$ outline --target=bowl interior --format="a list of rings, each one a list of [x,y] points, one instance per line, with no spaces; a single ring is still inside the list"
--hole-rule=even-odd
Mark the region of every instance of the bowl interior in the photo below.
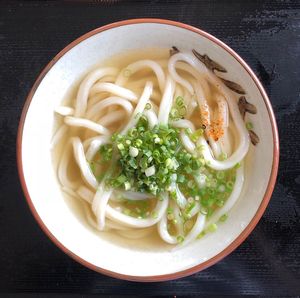
[[[23,131],[21,154],[24,176],[30,198],[39,217],[55,238],[71,252],[92,265],[120,274],[145,277],[176,273],[200,264],[216,256],[230,245],[248,225],[258,210],[266,191],[271,173],[273,160],[273,139],[271,121],[262,95],[254,82],[244,67],[226,50],[206,37],[183,28],[167,24],[149,23],[139,23],[121,26],[97,33],[82,41],[73,47],[60,58],[46,74],[34,94],[26,116]],[[156,242],[133,240],[125,240],[115,235],[100,234],[88,226],[84,221],[77,203],[70,205],[70,201],[62,196],[53,166],[50,145],[55,118],[53,112],[65,96],[71,86],[98,62],[126,50],[133,49],[158,47],[169,48],[174,45],[181,49],[195,49],[201,53],[206,53],[214,60],[218,62],[228,70],[226,78],[238,83],[243,86],[247,93],[247,99],[257,107],[258,113],[248,119],[254,123],[254,129],[261,141],[254,149],[252,145],[246,161],[246,182],[241,196],[234,208],[230,211],[228,220],[220,226],[216,232],[207,235],[203,238],[180,250],[170,252],[170,247]]]

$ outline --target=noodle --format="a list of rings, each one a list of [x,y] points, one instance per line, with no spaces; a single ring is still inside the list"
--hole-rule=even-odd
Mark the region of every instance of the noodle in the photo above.
[[[84,79],[80,85],[76,100],[75,109],[75,117],[79,117],[85,114],[90,89],[94,84],[96,82],[100,79],[106,76],[113,76],[117,74],[119,69],[110,67],[108,68],[98,69],[93,71]]]
[[[106,108],[111,106],[113,105],[117,105],[123,108],[128,115],[132,113],[133,108],[131,103],[124,99],[119,97],[109,97],[105,99],[92,106],[87,112],[87,117],[89,118],[93,118],[96,116],[100,117],[99,116],[100,112]]]
[[[51,149],[62,145],[62,151],[57,170],[58,179],[63,192],[72,198],[81,198],[88,223],[98,231],[116,232],[119,236],[131,239],[141,239],[157,232],[163,241],[171,245],[177,245],[175,249],[186,246],[208,230],[212,224],[216,224],[220,218],[231,210],[240,196],[244,182],[244,169],[243,160],[249,149],[249,135],[239,111],[236,96],[218,77],[190,52],[178,52],[171,56],[156,60],[146,59],[136,61],[132,60],[125,66],[99,68],[87,74],[80,84],[73,105],[56,107],[55,112],[64,119],[51,140]],[[69,177],[69,166],[77,165],[78,178],[74,180]],[[70,133],[69,127],[74,127]]]
[[[104,134],[108,135],[110,134],[109,130],[104,127],[101,125],[94,122],[93,121],[81,118],[77,118],[69,116],[65,116],[64,120],[67,125],[81,127],[87,128],[100,134]]]

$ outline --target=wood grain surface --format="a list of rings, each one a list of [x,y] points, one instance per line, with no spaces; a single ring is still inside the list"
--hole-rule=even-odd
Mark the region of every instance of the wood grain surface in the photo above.
[[[4,1],[0,2],[0,293],[61,293],[101,294],[106,297],[113,295],[128,295],[132,297],[139,295],[165,296],[202,295],[239,295],[244,294],[276,296],[296,296],[300,294],[299,208],[300,192],[300,1],[129,1],[121,0],[108,3],[104,1]],[[33,218],[25,201],[17,174],[15,144],[18,122],[25,99],[38,74],[53,56],[77,37],[95,28],[115,21],[139,17],[150,17],[171,19],[196,26],[218,37],[241,55],[261,79],[270,97],[278,121],[281,151],[279,177],[269,207],[254,231],[240,247],[222,261],[207,270],[186,278],[169,282],[143,284],[118,280],[101,275],[81,266],[60,251],[43,233]]]

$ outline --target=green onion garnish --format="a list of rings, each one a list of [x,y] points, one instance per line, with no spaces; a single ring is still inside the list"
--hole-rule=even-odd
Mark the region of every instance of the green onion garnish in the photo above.
[[[211,232],[215,232],[216,231],[218,227],[217,224],[213,223],[214,224],[209,225],[208,230]]]
[[[180,244],[181,243],[184,241],[184,237],[180,235],[178,237],[177,235],[177,239],[176,237],[178,243]]]
[[[205,231],[202,231],[197,237],[197,239],[200,239],[205,236],[206,232],[205,234]]]
[[[227,214],[223,214],[219,219],[220,222],[225,222],[227,220],[228,216]]]
[[[100,177],[105,180],[108,187],[153,194],[159,199],[163,200],[162,193],[167,192],[170,199],[177,203],[178,199],[175,186],[178,187],[187,200],[185,208],[181,210],[181,217],[186,222],[191,216],[191,212],[197,203],[201,205],[200,213],[209,217],[220,207],[224,205],[234,186],[237,165],[232,169],[224,171],[215,171],[208,166],[198,148],[198,152],[192,155],[184,149],[180,137],[180,129],[165,125],[157,125],[152,128],[149,127],[147,118],[141,112],[136,126],[132,128],[124,135],[116,133],[111,137],[112,144],[101,146],[97,159],[89,164],[93,171],[94,164],[105,161],[110,163],[115,160],[114,170],[110,178]],[[150,212],[149,208],[138,206],[139,210],[135,208],[131,210],[124,209],[124,213],[138,218],[157,217],[156,211]],[[173,107],[179,111],[185,106],[183,98],[177,96]],[[195,140],[204,133],[202,127],[193,133],[189,131],[190,137]],[[168,208],[167,212],[168,220],[172,223],[176,222],[172,209]],[[211,225],[208,230],[214,230],[217,226]],[[183,241],[184,235],[179,237],[179,241]],[[109,163],[104,166],[109,168]]]
[[[253,126],[252,122],[247,122],[246,125],[247,130],[252,130],[253,128]]]

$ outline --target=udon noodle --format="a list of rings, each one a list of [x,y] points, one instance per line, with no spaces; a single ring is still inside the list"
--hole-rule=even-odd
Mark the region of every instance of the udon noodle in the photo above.
[[[170,244],[177,244],[181,247],[217,228],[217,224],[225,219],[229,211],[240,196],[244,180],[244,170],[243,161],[249,149],[249,134],[238,107],[238,95],[226,86],[222,80],[190,51],[165,54],[158,59],[145,58],[131,61],[125,66],[111,64],[107,66],[97,68],[87,74],[80,83],[75,98],[70,100],[67,105],[59,107],[55,110],[62,122],[52,139],[53,148],[61,147],[60,158],[57,170],[58,179],[63,192],[73,197],[82,199],[89,224],[97,230],[115,232],[124,237],[135,239],[146,237],[153,233],[158,233],[162,240]]]

